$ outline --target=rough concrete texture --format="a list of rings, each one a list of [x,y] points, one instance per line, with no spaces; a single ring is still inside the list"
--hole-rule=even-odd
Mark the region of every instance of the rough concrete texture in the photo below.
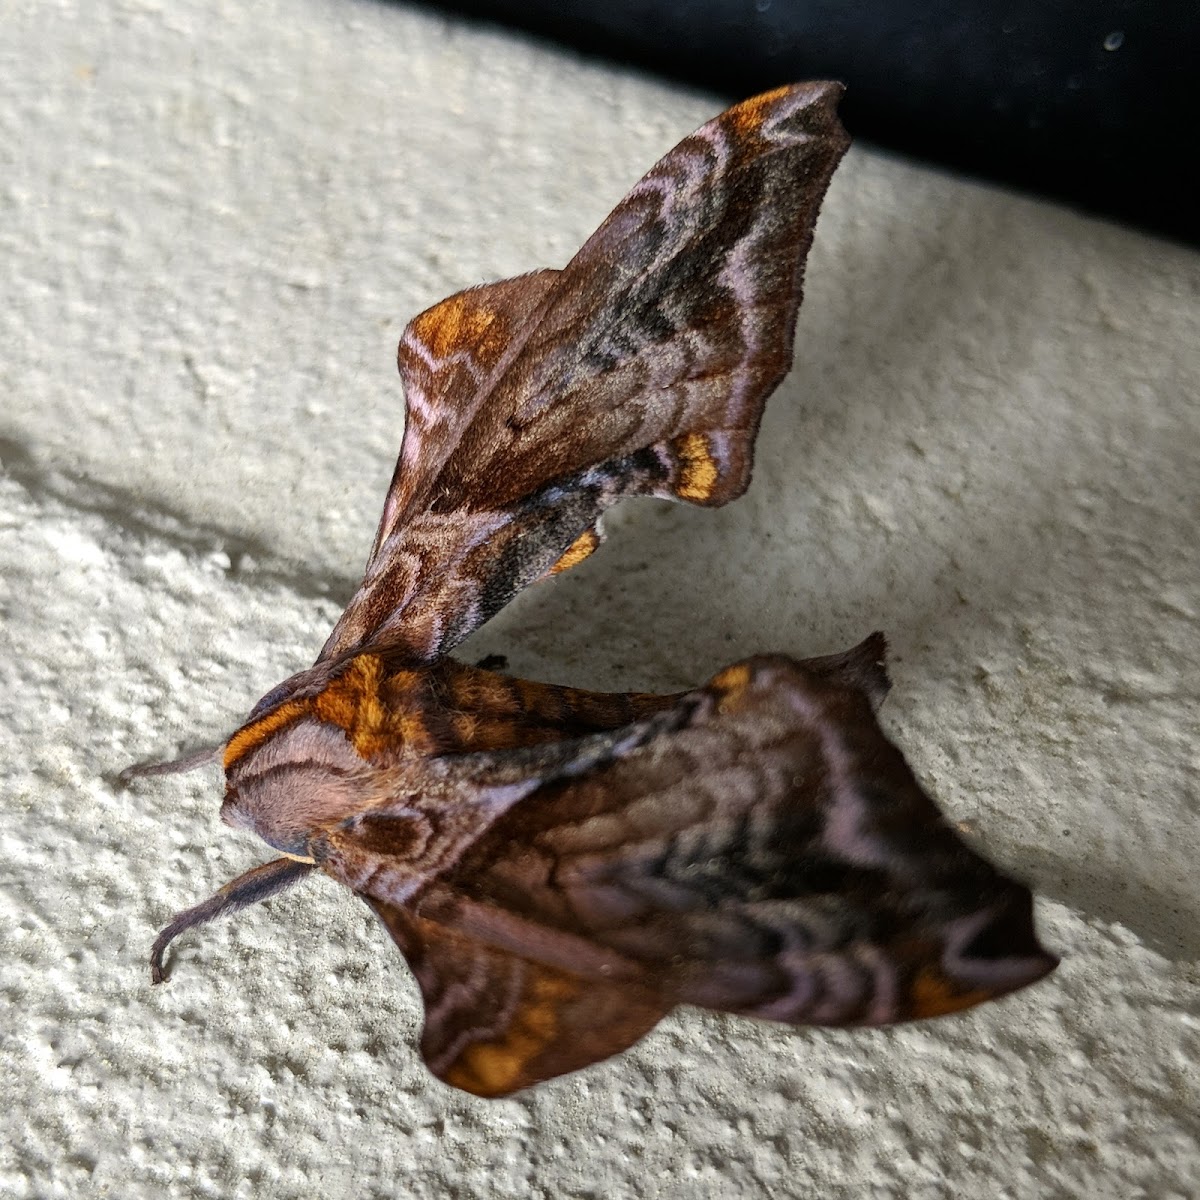
[[[432,1081],[414,1050],[419,1000],[403,963],[362,905],[323,880],[179,943],[169,984],[151,991],[145,957],[165,918],[265,856],[262,847],[218,824],[215,771],[118,790],[112,775],[124,763],[221,738],[271,684],[311,660],[352,586],[370,540],[403,422],[392,351],[404,319],[463,284],[563,262],[639,174],[721,103],[417,10],[353,0],[180,0],[8,3],[0,33],[0,351],[3,854],[0,858],[0,1193],[7,1197],[312,1197],[1183,1197],[1200,1195],[1197,752],[1198,256],[1180,248],[855,148],[837,176],[818,229],[794,371],[770,405],[751,494],[716,514],[648,503],[622,509],[599,556],[523,598],[467,648],[508,653],[513,670],[584,685],[674,689],[756,649],[820,654],[882,626],[892,636],[896,685],[885,719],[921,777],[975,844],[1036,887],[1043,934],[1065,961],[1054,978],[1014,998],[940,1023],[867,1033],[797,1030],[683,1010],[624,1057],[501,1103],[477,1101]]]

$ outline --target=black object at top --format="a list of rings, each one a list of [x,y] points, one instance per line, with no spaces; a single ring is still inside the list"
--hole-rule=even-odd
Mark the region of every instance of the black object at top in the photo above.
[[[800,79],[833,78],[848,84],[842,114],[854,136],[983,177],[1043,194],[1192,243],[1200,243],[1200,209],[1193,177],[1200,104],[1195,72],[1200,61],[1200,4],[1189,0],[738,0],[432,0],[436,6],[510,25],[737,98]]]

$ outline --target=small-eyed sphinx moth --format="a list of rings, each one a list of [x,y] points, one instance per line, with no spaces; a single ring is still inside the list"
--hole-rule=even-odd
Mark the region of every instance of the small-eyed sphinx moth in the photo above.
[[[746,490],[762,407],[790,365],[802,274],[820,202],[848,141],[834,113],[842,88],[818,82],[783,88],[734,106],[677,145],[641,180],[567,265],[458,292],[412,320],[398,347],[408,412],[398,462],[362,582],[313,666],[270,691],[223,746],[225,823],[254,831],[281,854],[172,920],[153,945],[152,976],[160,982],[166,945],[184,929],[266,898],[318,871],[347,886],[373,908],[415,972],[425,1003],[422,1056],[441,1080],[482,1096],[499,1096],[625,1050],[679,1003],[799,1024],[875,1025],[954,1012],[1029,984],[1055,967],[1034,936],[1031,894],[961,843],[874,719],[888,685],[881,634],[846,652],[803,662],[772,655],[739,662],[684,695],[598,694],[511,678],[447,655],[526,586],[576,565],[599,546],[601,514],[623,496],[665,497],[716,507]],[[190,768],[217,753],[127,771],[127,776]]]

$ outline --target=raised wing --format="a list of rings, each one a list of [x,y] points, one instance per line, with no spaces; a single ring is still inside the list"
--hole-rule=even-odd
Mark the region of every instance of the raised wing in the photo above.
[[[873,719],[868,653],[861,648],[840,660],[816,660],[815,670],[781,657],[753,659],[722,671],[707,687],[624,729],[529,748],[445,758],[445,791],[427,806],[410,796],[357,815],[323,834],[310,848],[324,870],[367,896],[405,951],[414,946],[427,1007],[426,1055],[448,1082],[493,1095],[616,1052],[653,1024],[653,1015],[681,1002],[786,1022],[834,1025],[882,1024],[956,1011],[1020,988],[1051,971],[1056,962],[1036,941],[1029,890],[1002,875],[957,837]],[[503,798],[427,870],[432,848],[483,796]],[[475,1045],[499,1056],[491,1082],[458,1070]],[[610,990],[629,992],[634,1016],[622,1024]],[[456,997],[453,1020],[443,1024],[445,994]],[[470,990],[450,985],[463,970],[476,981]],[[595,1012],[580,1000],[597,987]],[[590,1043],[578,1035],[583,1025],[597,1032]]]
[[[543,272],[453,296],[410,324],[400,348],[411,420],[364,581],[321,652],[323,660],[371,645],[425,661],[447,651],[529,584],[588,555],[599,543],[598,517],[622,495],[655,495],[718,506],[742,493],[750,477],[753,446],[764,402],[790,365],[803,270],[820,201],[848,141],[834,113],[841,86],[825,83],[783,88],[735,106],[680,143],[635,187],[561,273]]]

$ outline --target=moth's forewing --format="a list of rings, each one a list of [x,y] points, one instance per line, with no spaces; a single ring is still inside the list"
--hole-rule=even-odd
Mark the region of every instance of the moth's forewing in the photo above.
[[[543,269],[514,278],[468,288],[443,300],[410,321],[399,342],[397,360],[405,395],[405,418],[402,445],[366,569],[368,579],[377,565],[382,544],[414,514],[429,505],[441,469],[459,445],[495,375],[520,350],[527,329],[560,273]]]

